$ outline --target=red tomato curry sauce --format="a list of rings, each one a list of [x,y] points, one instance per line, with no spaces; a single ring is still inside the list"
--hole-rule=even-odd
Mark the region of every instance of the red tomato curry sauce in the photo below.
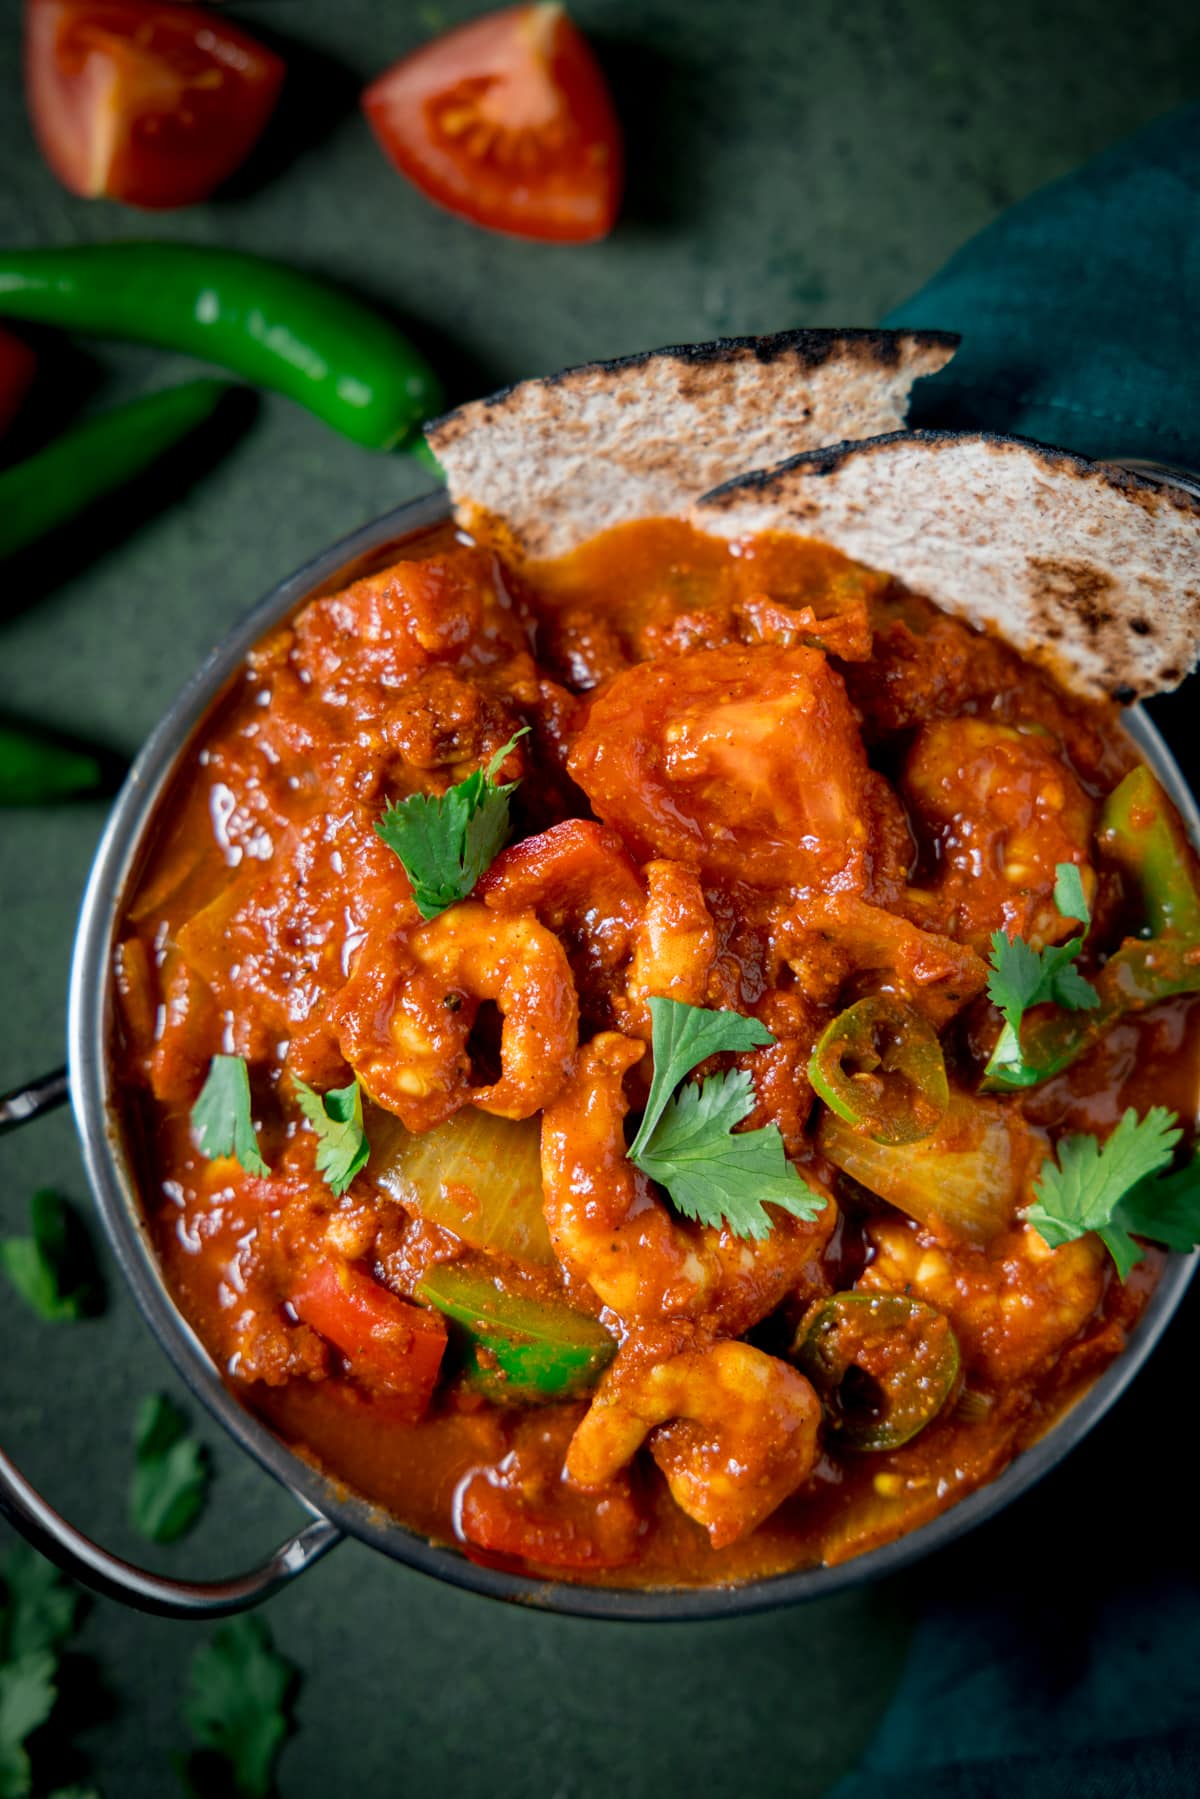
[[[1060,1071],[1008,1090],[983,1079],[1002,1024],[986,990],[992,932],[1044,949],[1083,929],[1055,905],[1056,869],[1077,869],[1092,919],[1077,967],[1091,980],[1143,924],[1138,884],[1105,835],[1103,806],[1138,762],[1113,708],[1077,701],[1006,647],[817,543],[779,537],[728,546],[670,522],[611,531],[561,562],[523,570],[449,528],[413,543],[404,561],[310,604],[264,640],[193,744],[118,932],[116,1066],[149,1220],[172,1293],[235,1392],[301,1452],[422,1534],[537,1575],[611,1584],[722,1583],[849,1557],[915,1528],[994,1476],[1119,1353],[1163,1262],[1153,1247],[1123,1283],[1092,1234],[1052,1247],[1023,1219],[1039,1171],[1066,1133],[1108,1134],[1127,1107],[1196,1113],[1196,1002],[1185,991],[1065,1016],[1043,1005],[1024,1026],[1083,1031]],[[766,1205],[764,1237],[689,1218],[626,1152],[648,1095],[657,1000],[759,1020],[758,1042],[706,1058],[701,1076],[746,1075],[737,1130],[766,1132],[808,1215]],[[423,918],[400,856],[375,831],[388,803],[445,794],[503,753],[492,781],[513,784],[508,840],[466,896]],[[245,1062],[257,1153],[205,1156],[191,1115],[216,1056]],[[296,1084],[362,1115],[370,1159],[339,1192]],[[816,1096],[810,1075],[817,1043],[832,1047],[850,1117]]]

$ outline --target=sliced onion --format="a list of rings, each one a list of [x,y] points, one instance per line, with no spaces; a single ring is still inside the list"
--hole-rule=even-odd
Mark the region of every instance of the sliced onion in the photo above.
[[[1027,1136],[1022,1121],[1001,1104],[955,1092],[937,1132],[918,1143],[883,1145],[829,1111],[822,1116],[817,1144],[830,1161],[865,1188],[922,1223],[939,1226],[970,1243],[983,1246],[1013,1223],[1027,1160]]]
[[[412,1134],[390,1113],[372,1105],[365,1122],[372,1152],[366,1173],[373,1182],[409,1210],[452,1231],[477,1250],[496,1250],[525,1263],[550,1266],[555,1262],[543,1211],[539,1118],[513,1121],[467,1107],[427,1133]]]

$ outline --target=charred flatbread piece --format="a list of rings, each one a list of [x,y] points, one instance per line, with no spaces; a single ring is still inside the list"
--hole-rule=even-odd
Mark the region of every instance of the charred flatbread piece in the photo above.
[[[607,528],[637,518],[680,516],[708,489],[742,471],[825,445],[894,431],[903,424],[912,383],[947,364],[959,340],[946,332],[800,331],[677,347],[580,367],[524,383],[457,409],[426,429],[427,440],[443,466],[459,520],[468,526],[484,517],[503,522],[507,538],[530,560],[558,556]]]
[[[860,562],[889,573],[952,612],[995,630],[1021,653],[1048,666],[1076,693],[1127,701],[1175,688],[1200,657],[1200,502],[1186,490],[1023,440],[990,435],[917,431],[798,456],[772,469],[742,476],[705,495],[690,515],[697,529],[734,539],[764,532],[793,532],[823,540]]]

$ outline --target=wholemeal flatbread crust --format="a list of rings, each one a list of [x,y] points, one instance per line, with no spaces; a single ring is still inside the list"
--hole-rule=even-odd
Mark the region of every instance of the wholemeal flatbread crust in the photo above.
[[[1178,487],[1018,438],[915,430],[791,458],[776,467],[736,478],[703,497],[690,516],[696,528],[732,539],[777,530],[823,539],[859,562],[889,573],[949,611],[995,631],[1028,658],[1044,663],[1075,692],[1127,701],[1175,688],[1200,659],[1200,500]]]
[[[606,528],[637,518],[681,516],[705,491],[739,473],[818,447],[894,431],[903,425],[912,384],[946,365],[960,340],[949,333],[860,330],[799,330],[774,335],[668,348],[526,382],[461,407],[426,428],[426,437],[444,470],[459,521],[470,528],[485,519],[502,521],[506,539],[530,560],[558,556]]]

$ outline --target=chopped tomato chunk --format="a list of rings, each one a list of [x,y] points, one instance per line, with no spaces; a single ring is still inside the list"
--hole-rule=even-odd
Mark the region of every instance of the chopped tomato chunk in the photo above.
[[[536,1413],[517,1425],[511,1450],[499,1464],[474,1470],[459,1489],[458,1530],[469,1549],[483,1550],[486,1556],[559,1568],[594,1569],[621,1567],[635,1560],[644,1525],[627,1476],[620,1474],[595,1493],[585,1493],[567,1484],[561,1472],[566,1448],[580,1415],[578,1408],[555,1408],[552,1412]]]
[[[282,60],[240,29],[205,8],[150,0],[26,0],[26,90],[35,133],[50,167],[69,190],[84,197],[105,196],[149,209],[172,209],[204,198],[240,166],[260,134],[275,105],[286,70]]]
[[[446,1327],[442,1316],[409,1303],[351,1264],[323,1261],[314,1264],[289,1296],[295,1313],[344,1355],[354,1376],[370,1388],[410,1402],[413,1422],[427,1409],[438,1375],[446,1343]]]
[[[584,38],[557,3],[508,7],[453,30],[396,63],[365,91],[362,107],[385,152],[401,172],[438,204],[487,228],[527,238],[582,242],[604,237],[613,228],[618,208],[622,170],[620,130],[605,80]]]

